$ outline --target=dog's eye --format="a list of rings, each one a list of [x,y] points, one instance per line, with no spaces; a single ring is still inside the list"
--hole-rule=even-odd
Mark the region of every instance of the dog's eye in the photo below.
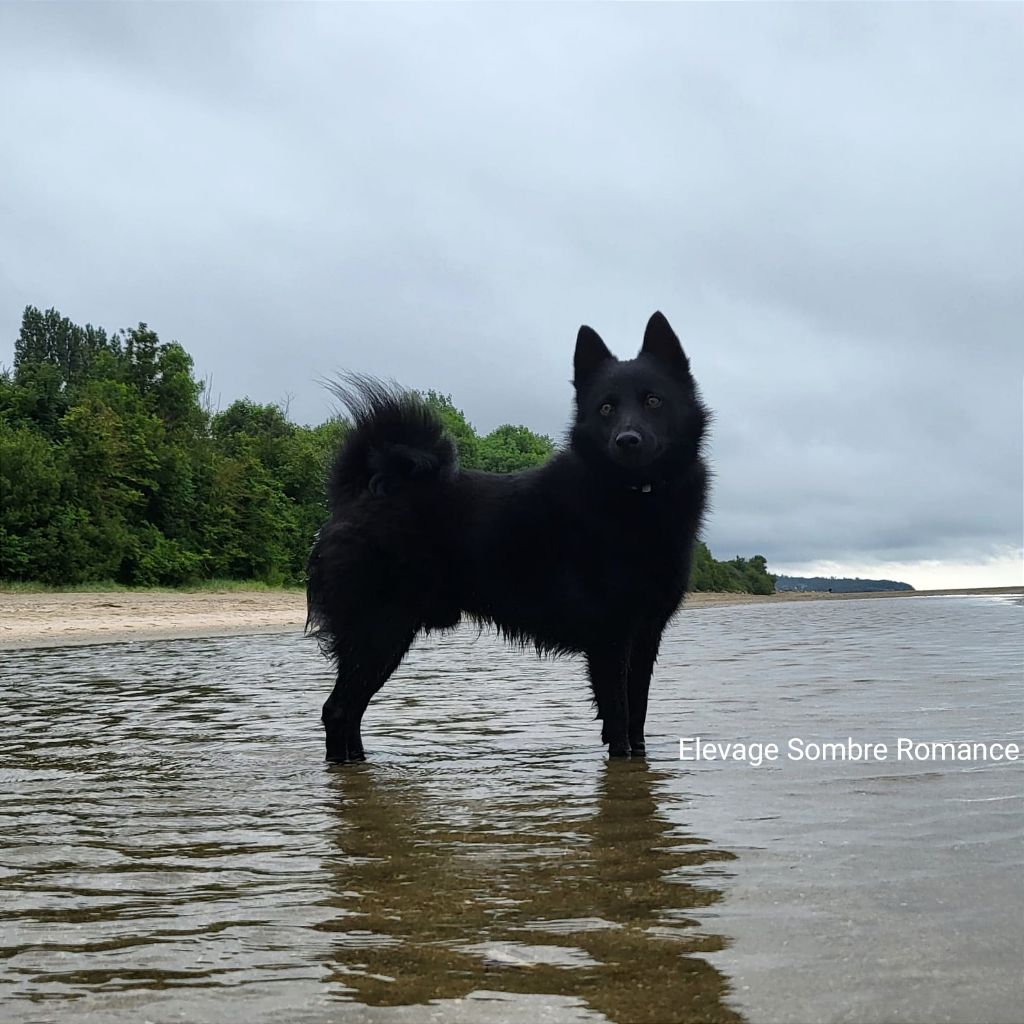
[[[610,402],[606,402],[601,405],[599,411],[602,416],[607,416],[611,414],[613,410],[613,406]]]
[[[662,400],[656,395],[650,394],[646,396],[645,405],[650,408],[657,408],[662,404]]]

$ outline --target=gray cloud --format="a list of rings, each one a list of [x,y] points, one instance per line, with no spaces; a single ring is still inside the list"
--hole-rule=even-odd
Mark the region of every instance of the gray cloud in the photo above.
[[[763,551],[771,562],[971,560],[1020,541],[1024,267],[1024,136],[1017,125],[1024,89],[1020,10],[1010,5],[625,5],[621,6],[359,5],[6,5],[0,9],[0,125],[7,141],[0,162],[0,359],[8,360],[23,305],[55,305],[74,319],[121,327],[142,319],[188,348],[225,403],[244,393],[265,402],[292,395],[292,415],[314,422],[329,412],[316,377],[344,366],[450,392],[481,430],[509,420],[560,435],[569,414],[571,351],[578,323],[591,323],[621,355],[633,354],[650,311],[663,308],[683,338],[716,418],[712,450],[717,478],[709,539],[717,554]]]

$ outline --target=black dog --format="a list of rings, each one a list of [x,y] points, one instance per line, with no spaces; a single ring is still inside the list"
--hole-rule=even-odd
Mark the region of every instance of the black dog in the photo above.
[[[308,627],[337,666],[337,682],[323,709],[328,761],[364,759],[359,724],[371,698],[397,668],[418,632],[454,628],[464,612],[478,623],[494,624],[507,639],[550,654],[582,653],[586,658],[604,741],[614,757],[643,752],[649,683],[663,630],[684,597],[695,539],[705,507],[708,476],[701,449],[708,418],[678,339],[660,312],[648,322],[641,351],[634,360],[618,361],[590,327],[580,328],[574,357],[576,412],[568,447],[537,468],[505,475],[459,469],[453,445],[437,416],[419,397],[358,376],[342,395],[354,424],[340,449],[329,479],[330,518],[317,535],[308,565]]]

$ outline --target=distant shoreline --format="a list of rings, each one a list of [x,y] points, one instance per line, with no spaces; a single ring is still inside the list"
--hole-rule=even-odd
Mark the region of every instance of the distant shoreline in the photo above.
[[[0,650],[77,646],[163,639],[182,639],[267,633],[300,633],[305,621],[305,593],[299,590],[247,590],[234,588],[222,591],[143,591],[21,593],[0,591]],[[733,593],[692,593],[686,599],[683,611],[728,605],[871,599],[910,598],[944,595],[1022,595],[1022,587],[915,591],[887,591],[852,593],[786,592],[769,596]]]

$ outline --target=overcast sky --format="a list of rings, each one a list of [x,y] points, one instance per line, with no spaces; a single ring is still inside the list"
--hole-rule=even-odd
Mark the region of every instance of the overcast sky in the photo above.
[[[620,356],[634,355],[650,312],[661,308],[682,338],[715,419],[710,451],[717,479],[707,537],[717,557],[763,552],[774,569],[893,575],[919,586],[1021,583],[1024,313],[1024,7],[1015,4],[799,5],[4,5],[0,7],[0,359],[9,364],[23,306],[32,304],[113,329],[146,320],[164,339],[181,341],[224,404],[245,394],[260,402],[290,399],[293,418],[317,423],[331,412],[317,377],[344,367],[450,393],[481,432],[510,420],[560,437],[569,417],[572,348],[579,323],[590,323]]]

